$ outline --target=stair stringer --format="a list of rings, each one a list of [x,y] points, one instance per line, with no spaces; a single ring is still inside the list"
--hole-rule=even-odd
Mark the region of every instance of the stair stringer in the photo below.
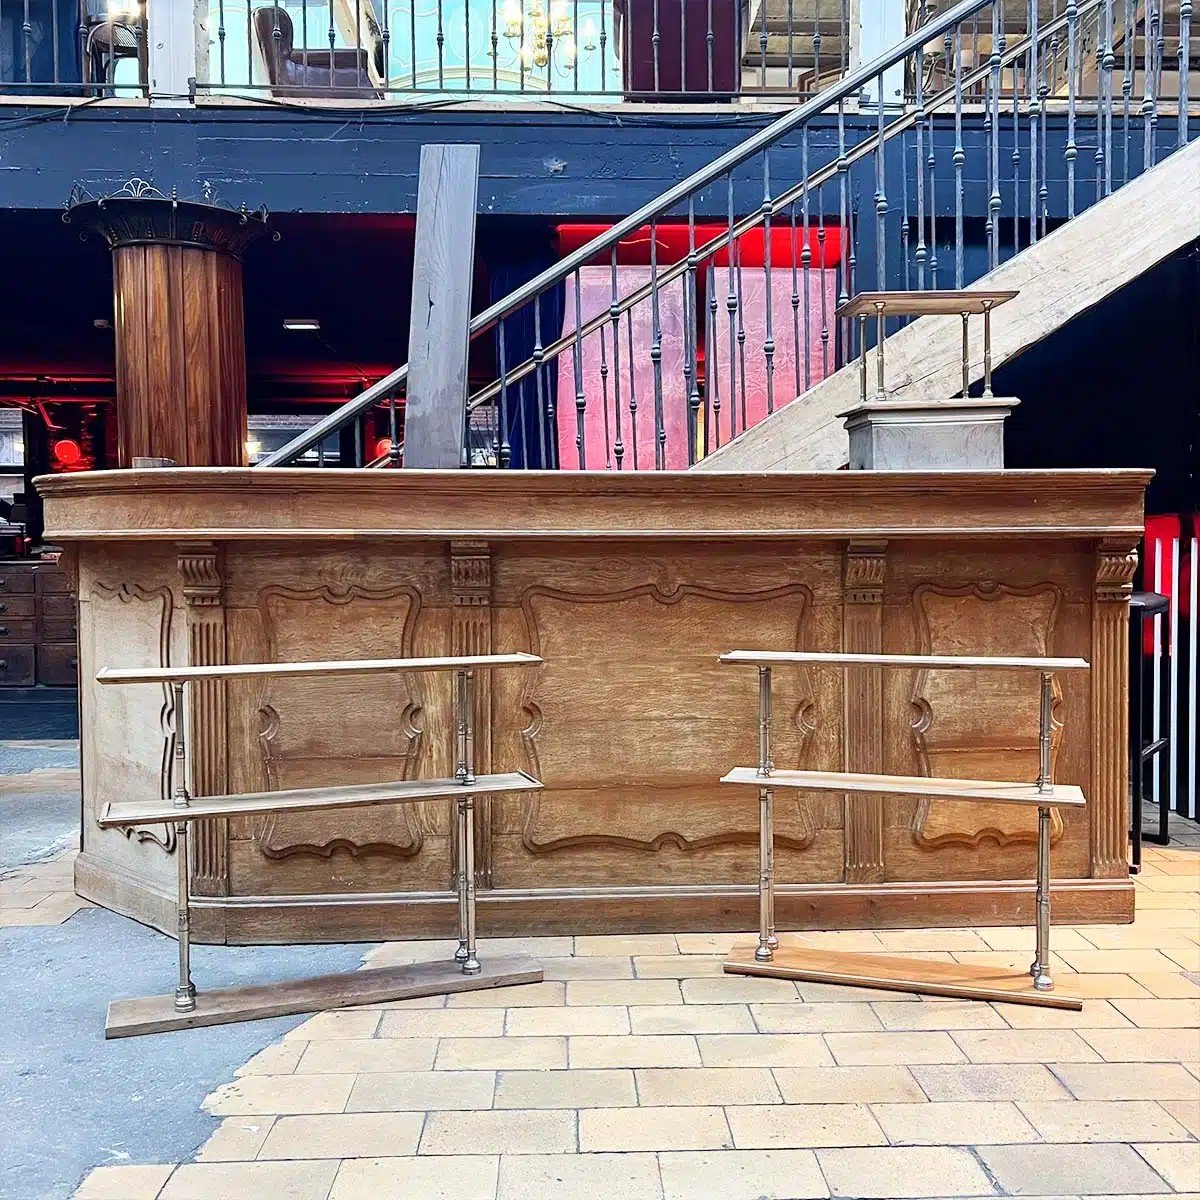
[[[1115,292],[1177,250],[1200,237],[1200,141],[1173,154],[971,285],[971,290],[1018,290],[1020,294],[993,317],[993,366],[994,370]],[[712,471],[796,471],[837,469],[848,460],[848,438],[839,414],[860,400],[859,366],[856,359],[691,468]],[[961,391],[961,320],[956,317],[922,317],[885,339],[885,375],[892,398],[949,397]],[[972,383],[982,378],[982,321],[973,320],[970,350]],[[868,379],[875,380],[875,354],[868,352]]]

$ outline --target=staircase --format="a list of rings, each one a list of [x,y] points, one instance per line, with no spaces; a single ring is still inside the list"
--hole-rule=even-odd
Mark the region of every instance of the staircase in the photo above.
[[[1021,289],[994,333],[998,366],[1199,234],[1193,109],[1191,4],[1162,0],[962,0],[943,9],[913,0],[909,34],[880,59],[847,70],[740,144],[472,318],[468,335],[497,365],[492,379],[472,381],[466,462],[503,468],[759,470],[838,467],[844,460],[845,437],[834,415],[853,402],[858,330],[833,316],[837,306],[859,291],[980,287]],[[351,430],[359,448],[390,436],[391,452],[355,466],[399,467],[409,371],[405,364],[262,462],[263,467],[303,463],[328,437]],[[905,395],[923,387],[953,393],[961,354],[957,322],[924,318],[885,326],[890,377]],[[791,6],[764,0],[769,69],[772,33]],[[878,105],[885,78],[904,80],[902,105]]]

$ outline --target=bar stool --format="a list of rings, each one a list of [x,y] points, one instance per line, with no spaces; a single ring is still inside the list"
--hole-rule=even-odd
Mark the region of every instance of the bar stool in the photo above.
[[[1169,748],[1170,740],[1167,736],[1147,741],[1145,727],[1145,670],[1144,639],[1145,622],[1168,613],[1168,597],[1154,592],[1133,592],[1130,599],[1129,648],[1130,687],[1129,692],[1129,757],[1132,855],[1132,872],[1136,873],[1141,870],[1142,844],[1145,839],[1162,846],[1169,843],[1169,794],[1160,785],[1157,796],[1160,816],[1158,835],[1143,833],[1143,816],[1144,780],[1146,766],[1155,756],[1163,753]],[[1166,636],[1166,624],[1164,620],[1162,636]]]

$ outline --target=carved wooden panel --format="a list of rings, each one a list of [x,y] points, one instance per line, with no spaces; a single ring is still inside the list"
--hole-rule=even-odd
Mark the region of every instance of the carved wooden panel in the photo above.
[[[917,672],[912,693],[912,733],[922,773],[950,777],[1005,780],[1037,779],[1039,757],[1039,676],[1025,672],[924,671]],[[1015,587],[1003,584],[973,584],[954,587],[931,584],[917,588],[913,597],[921,653],[968,653],[1006,655],[1050,655],[1062,595],[1059,586]],[[978,847],[987,841],[1002,847],[1025,842],[1036,844],[1036,810],[1007,805],[966,804],[926,799],[918,806],[912,828],[915,843],[926,848]],[[1061,741],[1061,689],[1056,679],[1053,718],[1052,763]],[[1052,810],[1052,839],[1061,836],[1063,825],[1057,810]]]

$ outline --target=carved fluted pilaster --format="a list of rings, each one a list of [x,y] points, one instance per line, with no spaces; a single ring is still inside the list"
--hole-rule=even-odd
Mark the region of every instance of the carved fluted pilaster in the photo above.
[[[844,570],[843,647],[846,652],[875,653],[882,652],[882,609],[886,556],[886,542],[852,542],[847,546]],[[876,773],[883,772],[883,702],[880,673],[877,668],[854,668],[844,672],[845,736],[843,747],[844,770],[854,772]],[[878,796],[847,796],[845,800],[845,874],[847,882],[871,882],[883,879],[883,805]]]
[[[177,562],[181,578],[187,624],[189,665],[220,665],[228,662],[221,562],[217,547],[209,542],[180,546]],[[194,681],[190,686],[191,705],[189,730],[192,779],[191,788],[194,795],[222,794],[228,791],[228,768],[226,744],[226,683],[222,680]],[[192,850],[193,888],[198,895],[221,896],[229,894],[228,863],[228,820],[223,818],[197,822],[193,827]]]
[[[492,616],[492,580],[490,546],[485,542],[451,542],[450,549],[450,573],[452,602],[451,655],[483,655],[493,653]],[[478,773],[490,772],[492,760],[492,672],[483,671],[475,675],[474,748],[475,768]],[[476,799],[475,844],[476,883],[480,886],[490,886],[492,881],[491,797]]]
[[[1094,577],[1091,670],[1093,752],[1091,789],[1088,797],[1091,843],[1091,874],[1098,878],[1118,877],[1127,874],[1128,784],[1128,603],[1138,559],[1136,547],[1127,543],[1101,543],[1098,549]]]

